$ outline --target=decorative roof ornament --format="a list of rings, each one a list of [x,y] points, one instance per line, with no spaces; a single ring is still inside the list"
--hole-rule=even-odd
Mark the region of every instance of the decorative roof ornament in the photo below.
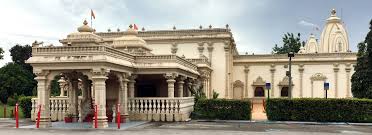
[[[333,16],[337,15],[336,14],[336,10],[334,9],[332,9],[331,14]]]
[[[173,30],[176,30],[176,26],[173,26]]]
[[[226,29],[229,29],[229,24],[226,24]]]
[[[145,31],[145,29],[146,28],[142,27],[142,31]]]
[[[117,32],[120,32],[120,30],[121,29],[117,28]]]
[[[201,26],[200,24],[199,29],[202,29],[202,25]]]
[[[111,32],[111,29],[110,28],[106,31]]]
[[[93,30],[92,28],[88,26],[88,22],[85,20],[84,19],[83,25],[79,27],[78,26],[78,30],[77,28],[78,32],[94,32],[94,28]]]
[[[133,25],[131,23],[129,26],[130,29],[133,29]]]
[[[212,25],[209,25],[209,29],[212,29]]]

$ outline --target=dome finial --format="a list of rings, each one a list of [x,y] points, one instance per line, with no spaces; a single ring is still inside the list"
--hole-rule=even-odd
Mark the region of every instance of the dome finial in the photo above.
[[[88,23],[86,19],[85,19],[83,23],[85,25],[89,24]]]
[[[333,9],[332,8],[331,15],[336,15],[336,11],[337,10]]]

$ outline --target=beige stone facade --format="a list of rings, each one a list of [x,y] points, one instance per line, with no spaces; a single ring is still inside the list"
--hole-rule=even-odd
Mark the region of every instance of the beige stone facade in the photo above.
[[[78,32],[69,34],[65,39],[59,40],[64,46],[52,46],[46,47],[33,44],[32,56],[27,62],[33,66],[38,84],[38,97],[33,102],[32,119],[35,119],[37,107],[41,105],[42,115],[41,119],[42,127],[50,127],[50,121],[62,120],[66,114],[72,114],[82,120],[93,111],[92,106],[98,105],[98,114],[99,127],[103,128],[107,127],[107,112],[113,111],[119,102],[122,116],[131,120],[176,121],[188,121],[194,103],[190,88],[196,89],[202,85],[207,98],[211,98],[214,91],[220,94],[219,98],[236,99],[250,98],[255,99],[260,99],[268,96],[264,86],[266,82],[272,83],[270,97],[287,97],[289,81],[286,72],[288,68],[288,55],[266,54],[250,54],[242,55],[238,53],[233,36],[228,25],[224,28],[207,28],[179,30],[175,29],[171,30],[139,31],[135,30],[130,26],[127,31],[110,32],[97,32],[88,26],[86,20],[83,25],[78,28]],[[293,88],[292,97],[324,97],[323,83],[328,81],[331,85],[328,97],[337,98],[352,97],[350,79],[354,71],[353,66],[356,61],[356,53],[349,52],[348,36],[344,27],[333,10],[331,16],[326,22],[325,29],[320,38],[320,43],[311,35],[306,45],[294,56],[292,68]],[[61,75],[60,84],[62,94],[58,97],[50,97],[50,81],[57,75]],[[77,95],[80,90],[82,95]]]

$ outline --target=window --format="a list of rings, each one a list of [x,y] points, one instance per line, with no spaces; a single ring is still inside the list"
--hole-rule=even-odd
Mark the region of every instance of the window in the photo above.
[[[281,92],[281,97],[288,97],[288,87],[282,87]]]
[[[264,97],[265,95],[263,87],[256,87],[254,92],[254,96],[257,97]]]

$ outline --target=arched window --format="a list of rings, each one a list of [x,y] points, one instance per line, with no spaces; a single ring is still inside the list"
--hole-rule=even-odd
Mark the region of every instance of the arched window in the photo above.
[[[281,92],[281,97],[288,97],[288,87],[282,87]]]
[[[254,96],[257,97],[264,97],[265,95],[263,87],[256,87],[254,92]]]

